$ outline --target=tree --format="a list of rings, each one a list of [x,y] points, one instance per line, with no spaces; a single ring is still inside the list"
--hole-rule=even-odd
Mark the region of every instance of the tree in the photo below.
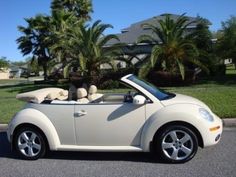
[[[188,37],[191,37],[193,41],[193,42],[198,50],[199,54],[197,58],[198,60],[208,68],[212,75],[213,74],[214,74],[217,64],[219,64],[219,62],[216,54],[214,45],[212,41],[213,36],[210,30],[209,31],[209,26],[208,26],[210,22],[206,19],[199,16],[198,16],[196,21],[197,23],[197,25],[194,32]]]
[[[9,67],[9,61],[5,58],[7,57],[1,57],[0,60],[0,71],[2,71]]]
[[[71,50],[71,36],[70,34],[72,29],[79,27],[82,24],[78,22],[73,14],[65,11],[63,10],[59,10],[52,13],[52,17],[50,19],[50,23],[49,28],[50,34],[46,39],[50,44],[49,49],[54,56],[57,63],[62,63],[63,68],[66,64],[67,64],[72,57],[73,52]]]
[[[39,65],[43,67],[44,75],[44,79],[47,80],[48,74],[47,76],[48,62],[54,57],[50,54],[49,45],[50,47],[52,41],[50,41],[46,40],[49,35],[51,34],[47,27],[50,25],[50,16],[38,15],[35,17],[29,18],[24,20],[27,22],[27,27],[19,26],[18,25],[18,30],[23,33],[23,36],[22,36],[17,39],[18,47],[24,55],[32,54],[34,59],[37,59]]]
[[[53,12],[60,10],[65,10],[65,11],[73,13],[79,20],[81,20],[85,21],[90,20],[90,14],[93,10],[92,9],[92,5],[91,0],[53,0],[51,4],[52,13]]]
[[[192,40],[188,38],[188,35],[185,35],[186,29],[192,22],[188,22],[188,18],[184,16],[186,14],[182,14],[176,21],[171,19],[170,15],[166,15],[165,19],[157,20],[157,24],[158,22],[161,27],[150,24],[144,24],[144,28],[149,28],[153,31],[153,35],[143,35],[139,38],[139,42],[143,42],[148,43],[153,46],[152,51],[150,57],[139,71],[139,75],[144,78],[151,70],[156,68],[160,66],[162,70],[167,71],[174,74],[180,73],[184,81],[185,75],[186,63],[192,63],[203,68],[207,71],[207,68],[202,65],[200,61],[197,61],[198,51]],[[159,36],[159,41],[154,37]]]
[[[224,22],[222,22],[222,38],[221,36],[218,40],[218,52],[220,56],[224,59],[228,58],[232,58],[234,64],[236,69],[236,16],[231,16],[230,19],[229,19]]]
[[[36,73],[34,74],[39,75],[39,72],[42,71],[42,68],[39,64],[38,66],[38,62],[36,58],[28,57],[24,60],[26,61],[24,62],[27,66],[29,73]]]
[[[54,61],[51,62],[51,64],[58,64],[61,66],[57,70],[63,69],[65,74],[69,68],[69,66],[75,63],[71,63],[73,57],[74,58],[73,53],[78,53],[73,51],[73,46],[71,40],[71,33],[73,33],[73,30],[80,27],[82,25],[88,20],[90,19],[90,14],[92,11],[92,6],[91,1],[87,0],[54,0],[51,4],[52,13],[51,14],[49,29],[51,35],[47,37],[47,40],[52,42],[49,48],[50,52],[55,56]]]
[[[197,25],[193,33],[190,35],[193,39],[193,41],[197,48],[200,50],[210,51],[212,48],[212,43],[211,38],[212,40],[212,35],[209,29],[209,21],[206,19],[199,16],[197,16],[197,20],[196,21]]]
[[[107,24],[101,24],[101,21],[96,21],[90,26],[80,26],[80,28],[74,28],[71,32],[72,51],[74,52],[73,57],[73,62],[77,62],[79,65],[82,72],[90,78],[91,78],[91,82],[93,82],[100,72],[100,65],[106,63],[110,64],[111,66],[114,59],[117,59],[121,52],[119,44],[113,45],[108,47],[104,47],[107,42],[112,39],[116,39],[119,40],[117,36],[115,35],[108,35],[104,36],[103,33],[107,28],[112,27],[111,25]]]

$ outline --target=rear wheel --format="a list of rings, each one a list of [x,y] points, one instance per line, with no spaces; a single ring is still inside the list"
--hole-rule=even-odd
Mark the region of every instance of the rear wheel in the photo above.
[[[188,128],[184,126],[177,125],[173,125],[168,127],[157,135],[156,140],[156,146],[157,150],[160,155],[161,159],[167,162],[178,163],[183,163],[188,161],[194,157],[198,149],[198,143],[196,135]]]
[[[43,136],[40,131],[39,132],[36,128],[28,127],[24,127],[20,129],[19,129],[16,134],[14,140],[14,145],[17,152],[20,156],[21,158],[29,160],[35,160],[39,158],[44,156],[46,151],[46,147],[45,142]]]

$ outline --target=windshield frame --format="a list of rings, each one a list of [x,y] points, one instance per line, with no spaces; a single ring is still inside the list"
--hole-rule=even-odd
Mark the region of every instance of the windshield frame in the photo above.
[[[136,75],[131,75],[126,78],[126,79],[136,84],[137,85],[138,85],[144,89],[160,101],[169,99],[175,97],[175,94],[164,91],[156,87],[152,84],[135,76]]]

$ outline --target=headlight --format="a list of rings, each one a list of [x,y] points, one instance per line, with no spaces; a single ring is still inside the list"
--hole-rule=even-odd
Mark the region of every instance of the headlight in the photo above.
[[[203,108],[199,108],[199,112],[201,116],[202,117],[207,120],[211,122],[215,121],[214,120],[213,116],[205,109]]]

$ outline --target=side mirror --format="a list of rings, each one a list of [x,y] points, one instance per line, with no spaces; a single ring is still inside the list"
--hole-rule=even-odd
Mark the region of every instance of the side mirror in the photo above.
[[[146,103],[146,98],[144,96],[140,95],[135,95],[137,96],[134,96],[133,100],[133,104],[137,105],[141,105]]]

